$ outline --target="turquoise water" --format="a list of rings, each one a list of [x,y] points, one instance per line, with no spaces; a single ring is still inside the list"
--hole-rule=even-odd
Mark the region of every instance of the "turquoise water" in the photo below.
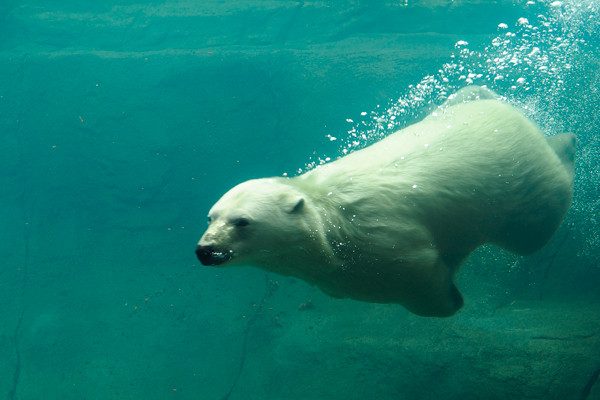
[[[84,2],[11,0],[0,3],[0,222],[3,227],[0,248],[0,399],[437,399],[600,399],[600,165],[600,14],[599,1],[352,1],[347,4],[263,1]],[[457,277],[467,305],[450,319],[425,319],[410,314],[400,307],[331,299],[303,282],[250,268],[214,269],[200,266],[192,252],[205,227],[207,209],[230,187],[248,178],[297,173],[364,146],[424,116],[432,106],[467,84],[487,85],[524,110],[548,134],[572,130],[579,138],[574,202],[565,223],[545,249],[530,257],[517,257],[490,246],[476,251]]]

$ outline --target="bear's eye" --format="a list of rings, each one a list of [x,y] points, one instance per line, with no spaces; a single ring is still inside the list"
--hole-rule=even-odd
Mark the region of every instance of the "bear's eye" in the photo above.
[[[249,225],[250,223],[250,221],[246,218],[239,218],[233,221],[234,226],[239,227],[244,227]]]
[[[212,219],[209,215],[207,218],[207,222],[209,225],[212,221]]]

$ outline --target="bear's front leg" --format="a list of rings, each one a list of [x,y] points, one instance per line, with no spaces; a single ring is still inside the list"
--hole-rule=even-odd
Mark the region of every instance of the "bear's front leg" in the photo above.
[[[438,256],[436,260],[430,265],[421,265],[413,268],[409,276],[405,277],[406,281],[403,286],[406,295],[403,300],[403,305],[410,311],[420,316],[433,317],[446,317],[454,315],[464,304],[463,298],[453,281],[455,271],[451,268]]]

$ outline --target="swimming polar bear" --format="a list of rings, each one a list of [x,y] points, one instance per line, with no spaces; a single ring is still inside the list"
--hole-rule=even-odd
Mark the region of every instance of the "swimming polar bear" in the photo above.
[[[244,182],[229,190],[210,210],[208,228],[198,243],[196,254],[204,265],[252,265],[281,274],[297,277],[317,286],[329,295],[379,303],[398,303],[417,315],[442,317],[452,315],[463,306],[462,296],[453,282],[459,266],[475,248],[486,243],[494,244],[518,254],[529,254],[543,247],[560,225],[570,205],[573,188],[575,136],[567,133],[545,139],[539,129],[520,112],[487,89],[472,86],[463,89],[422,121],[394,133],[379,142],[298,176],[257,179]]]

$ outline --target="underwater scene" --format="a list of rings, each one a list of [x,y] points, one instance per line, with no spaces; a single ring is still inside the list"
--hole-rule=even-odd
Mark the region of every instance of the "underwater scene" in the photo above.
[[[3,0],[0,4],[0,294],[0,400],[208,399],[224,400],[319,399],[546,399],[600,400],[600,0],[351,0],[347,1],[215,0],[108,0],[100,2],[65,0]],[[454,315],[443,318],[418,316],[400,305],[337,298],[298,278],[244,265],[234,267],[201,265],[194,251],[207,226],[208,210],[232,187],[251,178],[300,176],[349,156],[428,116],[460,89],[471,85],[489,88],[533,121],[548,138],[567,131],[577,135],[573,198],[563,222],[544,247],[530,255],[517,255],[492,244],[479,247],[463,262],[454,279],[465,303]]]

